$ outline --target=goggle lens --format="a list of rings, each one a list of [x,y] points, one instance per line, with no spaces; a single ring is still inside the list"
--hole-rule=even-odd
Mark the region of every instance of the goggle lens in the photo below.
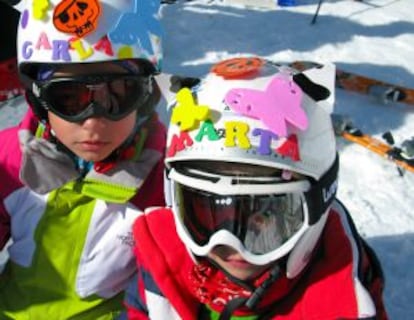
[[[93,76],[66,78],[55,78],[43,83],[36,83],[40,89],[40,94],[39,98],[48,110],[69,121],[78,122],[92,116],[102,116],[114,120],[118,120],[124,117],[128,114],[146,103],[151,93],[151,78],[146,76],[130,75],[104,75],[100,76]]]
[[[215,233],[221,230],[226,230],[236,236],[247,250],[254,254],[266,254],[278,248],[291,238],[304,224],[303,198],[301,194],[248,195],[232,195],[220,196],[198,190],[176,183],[175,187],[177,206],[181,222],[192,238],[199,246],[204,246]]]

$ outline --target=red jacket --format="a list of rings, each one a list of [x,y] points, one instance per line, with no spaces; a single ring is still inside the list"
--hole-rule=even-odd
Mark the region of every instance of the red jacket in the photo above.
[[[265,298],[268,301],[270,296],[278,297],[270,303],[272,316],[265,319],[290,320],[379,319],[388,319],[382,301],[382,271],[374,253],[357,234],[352,221],[345,209],[336,201],[331,211],[316,254],[305,271],[299,279],[289,280],[284,276],[273,285]],[[126,301],[129,319],[181,319],[185,320],[200,319],[200,303],[192,293],[189,275],[195,264],[193,259],[176,233],[171,209],[162,208],[150,211],[145,215],[138,218],[134,227],[134,235],[136,242],[136,251],[139,270],[138,277],[128,288]]]

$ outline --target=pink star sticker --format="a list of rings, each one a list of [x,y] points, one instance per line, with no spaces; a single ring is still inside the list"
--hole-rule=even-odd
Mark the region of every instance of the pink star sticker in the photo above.
[[[299,86],[294,82],[283,77],[279,76],[274,76],[264,91],[252,89],[247,89],[241,88],[231,89],[226,95],[224,99],[225,103],[230,106],[233,110],[248,117],[261,120],[269,129],[280,137],[287,137],[287,122],[301,130],[305,130],[308,125],[308,121],[307,116],[301,106],[301,102],[303,93]]]

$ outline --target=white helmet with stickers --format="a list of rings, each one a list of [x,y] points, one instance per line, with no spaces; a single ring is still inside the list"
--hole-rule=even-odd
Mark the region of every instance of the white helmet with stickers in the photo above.
[[[329,90],[311,80],[304,73],[255,57],[226,60],[216,65],[200,84],[191,89],[183,88],[178,91],[173,107],[169,129],[166,160],[170,185],[167,196],[172,202],[178,232],[183,241],[196,256],[205,256],[216,245],[230,245],[250,263],[264,265],[288,255],[287,264],[287,276],[293,278],[303,269],[323,230],[330,206],[335,197],[338,166],[335,139],[329,110],[321,106],[330,94]],[[244,176],[220,169],[223,163],[270,168],[278,174],[260,174],[260,170],[256,170],[254,175]]]
[[[128,59],[141,59],[152,71],[159,70],[162,60],[162,51],[161,47],[162,29],[157,15],[160,4],[159,0],[25,0],[15,7],[21,11],[21,16],[18,28],[18,40],[17,49],[19,69],[24,73],[30,72],[24,66],[43,64],[59,64],[101,62]]]

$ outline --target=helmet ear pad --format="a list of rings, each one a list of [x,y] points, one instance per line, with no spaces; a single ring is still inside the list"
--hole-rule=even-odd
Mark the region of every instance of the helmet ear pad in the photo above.
[[[330,208],[328,208],[326,212],[322,214],[319,220],[315,224],[311,225],[308,229],[298,241],[288,256],[286,270],[286,274],[287,278],[293,279],[300,274],[309,262],[313,252],[319,240],[327,220],[329,214]]]
[[[313,82],[313,81],[309,79],[306,75],[302,73],[298,73],[298,74],[293,75],[293,79],[296,84],[308,95],[314,100],[317,101],[321,101],[327,99],[331,94],[329,90],[323,86]]]

